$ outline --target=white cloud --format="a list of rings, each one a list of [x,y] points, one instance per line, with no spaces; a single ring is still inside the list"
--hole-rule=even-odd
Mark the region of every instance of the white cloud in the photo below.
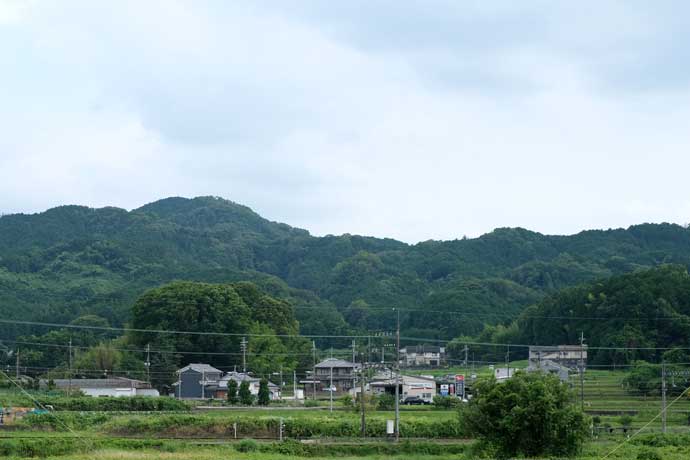
[[[507,4],[461,8],[442,2],[420,11],[369,4],[366,17],[356,8],[329,13],[316,5],[286,9],[256,2],[230,5],[223,2],[74,2],[39,2],[15,15],[0,2],[0,57],[11,71],[0,73],[0,122],[4,132],[0,139],[0,209],[4,211],[36,211],[61,203],[133,207],[169,195],[220,195],[248,205],[269,218],[306,228],[318,234],[351,232],[395,237],[409,241],[476,235],[500,226],[522,226],[544,232],[574,232],[584,228],[623,226],[649,220],[686,222],[690,201],[684,192],[684,172],[690,164],[683,150],[688,141],[688,76],[680,66],[659,69],[658,85],[640,73],[621,79],[621,69],[635,69],[655,58],[654,38],[667,50],[665,22],[638,5],[609,4],[595,16],[547,2],[528,11]]]

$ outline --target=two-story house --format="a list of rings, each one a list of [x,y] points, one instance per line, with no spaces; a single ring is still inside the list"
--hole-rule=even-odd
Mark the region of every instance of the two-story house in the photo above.
[[[316,379],[321,390],[328,390],[332,384],[336,391],[348,391],[352,389],[354,384],[357,370],[360,368],[360,364],[350,362],[342,359],[333,358],[329,358],[315,365]]]

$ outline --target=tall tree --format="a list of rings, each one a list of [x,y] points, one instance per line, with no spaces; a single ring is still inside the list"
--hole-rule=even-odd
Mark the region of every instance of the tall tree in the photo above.
[[[252,394],[251,394],[248,381],[245,380],[240,383],[239,389],[239,399],[240,403],[247,406],[252,405],[254,399]]]
[[[268,405],[270,402],[270,395],[268,383],[268,380],[264,378],[265,379],[261,379],[259,388],[258,393],[258,404],[264,406]]]
[[[227,399],[228,403],[233,405],[238,403],[239,399],[238,398],[238,386],[237,381],[231,379],[228,381],[227,394]]]

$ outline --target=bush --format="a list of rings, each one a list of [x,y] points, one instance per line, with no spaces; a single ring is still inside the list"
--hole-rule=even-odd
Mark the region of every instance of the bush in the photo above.
[[[628,427],[632,424],[633,418],[632,416],[626,414],[619,417],[619,423],[624,427]]]
[[[235,445],[235,449],[239,452],[245,453],[250,452],[254,452],[258,450],[259,446],[255,440],[251,439],[245,439],[240,441]]]
[[[588,424],[584,413],[578,408],[572,405],[572,394],[568,387],[555,376],[536,373],[517,372],[512,378],[499,384],[494,378],[479,381],[474,388],[474,397],[469,403],[461,405],[460,416],[461,425],[466,434],[478,437],[480,443],[497,456],[502,458],[518,456],[535,457],[542,456],[572,456],[578,452],[588,434]]]
[[[451,409],[459,407],[463,403],[460,399],[456,397],[437,395],[433,397],[433,404],[436,408],[443,409]]]
[[[377,397],[377,402],[376,406],[377,410],[381,410],[383,411],[388,410],[392,410],[395,405],[395,396],[387,394],[382,394]]]
[[[319,405],[318,401],[311,399],[307,399],[306,401],[305,399],[304,406],[307,407],[318,407]]]
[[[638,454],[636,458],[638,459],[636,460],[663,460],[662,456],[656,451],[652,449],[648,448],[643,448]]]

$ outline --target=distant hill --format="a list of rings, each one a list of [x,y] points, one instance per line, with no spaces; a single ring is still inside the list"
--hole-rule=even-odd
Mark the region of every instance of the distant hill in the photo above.
[[[167,198],[130,211],[110,207],[98,209],[76,206],[63,206],[33,215],[14,214],[0,217],[0,317],[67,322],[85,314],[98,314],[116,325],[128,322],[131,304],[145,290],[175,279],[218,282],[251,280],[271,294],[292,300],[303,332],[332,334],[356,330],[391,329],[394,317],[392,307],[402,308],[405,335],[446,338],[479,332],[485,323],[506,322],[557,289],[667,263],[690,266],[690,230],[673,224],[643,224],[624,229],[587,231],[571,236],[548,236],[518,228],[501,228],[475,239],[431,241],[410,245],[395,240],[349,235],[316,237],[303,230],[265,219],[244,206],[216,197]],[[20,331],[9,329],[10,337]]]

